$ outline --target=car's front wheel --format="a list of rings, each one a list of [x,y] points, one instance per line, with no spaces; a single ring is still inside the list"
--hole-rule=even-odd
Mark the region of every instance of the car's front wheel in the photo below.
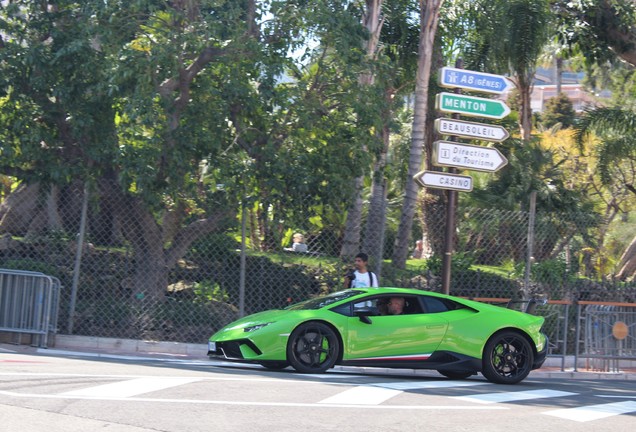
[[[309,322],[301,325],[294,330],[290,336],[287,348],[287,358],[292,367],[298,371],[304,373],[321,373],[332,367],[335,363],[339,355],[340,349],[340,344],[339,339],[335,332],[328,326],[319,322]]]
[[[512,331],[505,331],[495,335],[486,344],[483,355],[482,373],[489,381],[501,384],[515,384],[526,378],[531,370],[533,362],[533,351],[528,341],[519,333]]]

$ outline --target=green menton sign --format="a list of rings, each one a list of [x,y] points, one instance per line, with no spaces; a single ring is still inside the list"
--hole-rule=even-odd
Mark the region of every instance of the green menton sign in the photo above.
[[[492,99],[442,92],[437,95],[436,100],[437,109],[444,112],[455,113],[471,116],[498,119],[504,118],[510,113],[510,109],[503,101]]]

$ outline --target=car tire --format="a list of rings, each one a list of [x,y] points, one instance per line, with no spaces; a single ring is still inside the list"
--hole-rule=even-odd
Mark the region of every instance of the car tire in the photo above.
[[[482,373],[490,382],[501,384],[515,384],[521,381],[527,377],[532,368],[534,355],[531,345],[524,336],[517,332],[511,331],[506,331],[496,334],[489,339],[484,348],[482,362]]]
[[[301,325],[294,330],[290,336],[287,348],[287,358],[292,367],[297,371],[303,373],[321,373],[332,367],[335,363],[340,353],[340,344],[338,336],[332,328],[320,322],[309,322]]]
[[[457,380],[462,380],[467,378],[475,374],[475,372],[471,371],[456,371],[442,370],[438,370],[438,373],[450,379]]]

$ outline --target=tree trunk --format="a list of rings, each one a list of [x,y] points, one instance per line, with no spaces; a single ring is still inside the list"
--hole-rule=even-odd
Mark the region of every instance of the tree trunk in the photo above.
[[[619,270],[617,274],[616,273],[616,278],[620,280],[625,280],[636,277],[636,236],[622,255],[619,263],[617,267]]]
[[[388,122],[385,122],[382,133],[383,137],[384,147],[380,160],[375,164],[372,185],[371,196],[363,246],[363,250],[369,254],[371,265],[376,274],[380,275],[384,248],[384,236],[386,220],[386,208],[387,182],[385,177],[386,155],[388,151],[390,134],[389,129]]]
[[[363,177],[359,177],[354,180],[354,188],[355,188],[353,201],[347,213],[343,242],[340,254],[341,259],[346,262],[351,261],[354,256],[359,252],[361,226],[362,208],[363,202],[361,194],[363,186]]]
[[[346,262],[350,261],[359,251],[361,234],[361,222],[363,201],[362,196],[364,177],[360,176],[354,180],[354,194],[352,199],[352,203],[347,214],[342,246],[340,254],[341,259]],[[372,60],[376,58],[377,52],[383,21],[381,14],[383,0],[366,0],[366,8],[362,17],[364,25],[370,35],[364,48],[368,59]],[[374,82],[374,76],[372,72],[367,72],[360,76],[359,81],[361,85],[372,85]],[[376,236],[372,232],[366,232],[367,235]],[[373,227],[372,230],[378,229],[378,227]],[[366,250],[372,254],[372,251]]]
[[[430,0],[424,6],[420,0],[421,13],[420,36],[418,54],[418,69],[416,79],[414,114],[408,172],[403,205],[401,217],[392,258],[394,267],[404,268],[409,251],[409,244],[419,188],[413,178],[421,169],[423,154],[423,148],[425,144],[425,130],[428,111],[428,92],[433,54],[434,41],[439,19],[439,13],[443,0]]]
[[[527,143],[531,140],[532,124],[531,93],[531,89],[532,85],[530,80],[525,77],[518,77],[518,88],[520,95],[520,108],[519,125],[521,132],[523,141]]]
[[[556,69],[555,73],[556,75],[555,79],[556,87],[556,92],[557,96],[561,94],[562,90],[562,84],[563,64],[563,60],[564,59],[559,56],[557,56],[555,60],[556,65],[555,69]]]
[[[39,183],[29,184],[23,183],[1,202],[0,207],[0,233],[9,233],[16,236],[25,236],[31,221],[38,208],[38,201],[40,189]]]
[[[121,224],[122,233],[132,246],[134,255],[135,267],[133,278],[133,295],[138,299],[143,299],[150,305],[161,303],[165,297],[169,272],[174,269],[178,261],[196,239],[215,231],[218,227],[221,220],[226,215],[225,211],[221,211],[204,219],[198,220],[186,226],[181,226],[176,232],[169,248],[164,248],[164,237],[163,226],[156,221],[152,213],[139,197],[135,197],[122,192],[115,182],[110,182],[103,180],[100,189],[102,198],[108,202]]]

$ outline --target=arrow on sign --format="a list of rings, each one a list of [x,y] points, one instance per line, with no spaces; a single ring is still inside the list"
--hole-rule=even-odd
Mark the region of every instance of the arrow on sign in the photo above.
[[[509,133],[505,128],[501,126],[443,118],[435,119],[435,127],[437,132],[446,135],[451,135],[469,138],[483,139],[490,141],[501,142],[505,140],[509,137]]]
[[[442,67],[439,76],[441,86],[467,89],[496,94],[500,94],[512,88],[514,84],[503,76],[467,70],[448,67]]]
[[[491,172],[496,172],[508,163],[507,159],[500,153],[498,149],[446,141],[435,141],[433,151],[433,162],[437,165],[469,169],[478,171]]]
[[[510,113],[510,109],[503,101],[485,98],[443,92],[436,95],[436,104],[438,109],[444,112],[457,113],[466,115],[498,119],[504,118]]]
[[[472,177],[468,176],[459,175],[433,171],[423,171],[416,174],[413,178],[417,182],[424,187],[455,190],[460,191],[472,191],[473,187]]]

